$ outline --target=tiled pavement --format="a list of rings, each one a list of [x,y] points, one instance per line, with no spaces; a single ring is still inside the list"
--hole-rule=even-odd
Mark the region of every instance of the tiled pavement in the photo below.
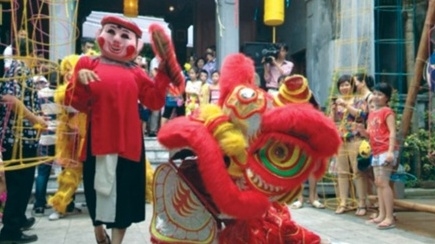
[[[336,215],[329,209],[319,210],[307,206],[307,207],[297,210],[291,210],[293,218],[300,224],[322,236],[323,239],[327,240],[331,243],[368,244],[368,243],[381,244],[435,243],[435,235],[427,235],[425,236],[412,232],[407,231],[399,227],[395,229],[381,231],[376,229],[374,225],[370,225],[366,224],[363,218],[356,217],[351,213],[340,215]],[[47,216],[37,218],[37,222],[33,228],[29,233],[37,233],[39,240],[35,243],[52,244],[79,244],[96,243],[90,221],[85,208],[82,214],[71,216],[55,221],[49,221]],[[150,243],[150,237],[148,229],[150,222],[152,207],[149,203],[146,207],[147,219],[143,222],[132,226],[128,229],[123,243],[130,244],[139,244]],[[31,206],[29,204],[29,211],[28,213],[30,217]],[[51,212],[47,210],[47,215]],[[435,214],[432,218],[435,219]]]

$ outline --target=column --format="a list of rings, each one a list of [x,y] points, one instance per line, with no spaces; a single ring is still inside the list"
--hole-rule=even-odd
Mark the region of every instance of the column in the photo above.
[[[227,55],[234,53],[238,53],[240,48],[239,37],[239,0],[218,0],[216,8],[217,8],[216,21],[216,40],[217,66],[219,70],[221,66],[223,61]]]
[[[62,4],[49,4],[50,8],[50,19],[49,23],[50,27],[50,42],[49,51],[50,55],[49,57],[50,61],[55,62],[58,60],[63,58],[68,55],[74,54],[76,36],[77,32],[76,26],[75,11],[74,11],[77,6],[77,1],[69,0]]]

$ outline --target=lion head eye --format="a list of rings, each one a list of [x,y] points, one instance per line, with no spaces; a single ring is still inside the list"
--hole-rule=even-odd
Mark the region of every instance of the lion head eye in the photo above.
[[[274,140],[269,140],[264,146],[257,151],[256,156],[258,161],[268,170],[272,173],[282,177],[288,178],[293,177],[303,171],[310,164],[311,158],[307,153],[298,146]]]
[[[283,146],[279,146],[275,148],[274,151],[274,155],[278,158],[284,158],[286,155],[286,151],[284,147]]]

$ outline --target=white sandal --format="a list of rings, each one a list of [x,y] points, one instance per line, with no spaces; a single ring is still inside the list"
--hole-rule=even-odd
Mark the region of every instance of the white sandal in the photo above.
[[[311,203],[314,208],[320,209],[324,209],[325,207],[324,205],[317,200],[316,200]]]
[[[295,201],[291,206],[292,209],[299,209],[303,207],[303,203],[298,200],[299,201]]]

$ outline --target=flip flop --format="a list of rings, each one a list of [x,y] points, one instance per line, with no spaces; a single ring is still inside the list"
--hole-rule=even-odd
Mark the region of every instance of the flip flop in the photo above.
[[[378,214],[379,213],[372,213],[369,217],[369,219],[373,219],[377,218]],[[394,214],[393,212],[394,221],[398,221],[398,219],[395,212]]]
[[[380,230],[385,230],[392,229],[396,227],[394,223],[392,223],[388,225],[382,225],[382,223],[380,224],[378,224],[377,229]]]
[[[370,219],[364,222],[367,224],[378,224],[382,222],[380,221],[375,221],[374,219]]]

